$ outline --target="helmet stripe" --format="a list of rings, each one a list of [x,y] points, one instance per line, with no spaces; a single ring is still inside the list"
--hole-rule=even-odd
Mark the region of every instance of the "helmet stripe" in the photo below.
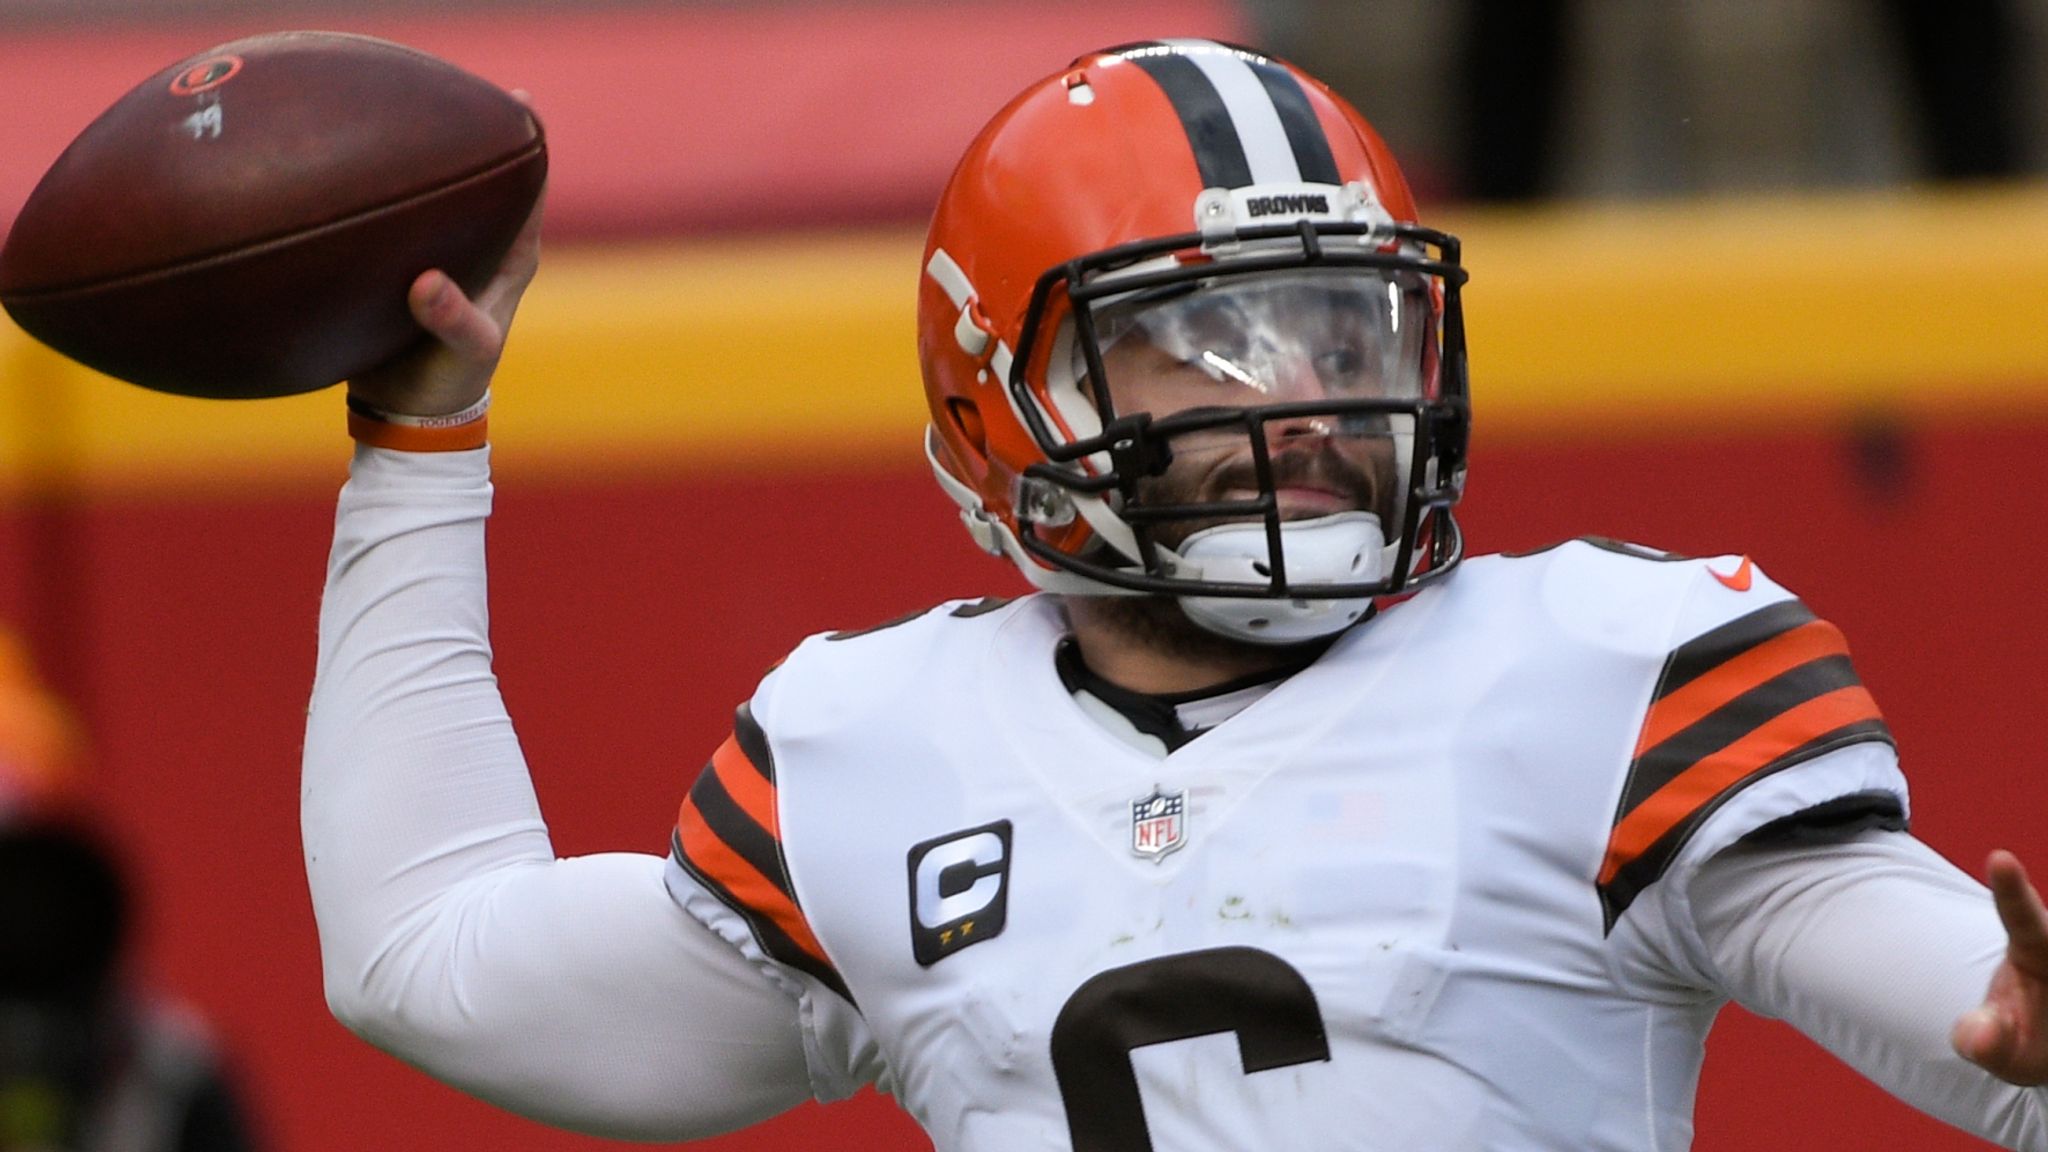
[[[1250,183],[1297,183],[1303,179],[1288,134],[1270,94],[1249,63],[1257,58],[1245,50],[1208,41],[1167,41],[1198,68],[1214,88],[1228,112],[1250,170]]]
[[[1203,69],[1183,54],[1164,45],[1139,45],[1122,51],[1122,57],[1145,71],[1168,97],[1189,138],[1204,188],[1240,188],[1254,182],[1252,170],[1231,112],[1224,99]]]
[[[1284,65],[1247,49],[1205,40],[1170,40],[1118,49],[1115,54],[1145,70],[1168,96],[1188,133],[1205,187],[1242,187],[1249,184],[1309,182],[1335,184],[1342,182],[1329,142],[1300,82]]]
[[[1258,79],[1274,106],[1303,181],[1336,185],[1343,182],[1324,129],[1316,116],[1298,79],[1287,69],[1269,60],[1249,61],[1249,68]]]

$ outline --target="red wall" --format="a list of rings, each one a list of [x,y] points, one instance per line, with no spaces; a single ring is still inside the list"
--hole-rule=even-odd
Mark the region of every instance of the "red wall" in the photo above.
[[[1087,50],[1168,35],[1247,40],[1250,26],[1235,0],[978,0],[969,6],[917,0],[789,0],[774,4],[557,4],[519,5],[315,3],[288,4],[284,15],[256,3],[118,23],[0,29],[10,93],[27,95],[27,113],[0,118],[0,233],[71,137],[125,92],[175,63],[229,40],[291,28],[335,29],[387,38],[433,53],[500,85],[529,91],[550,136],[549,227],[551,238],[617,237],[922,218],[973,133],[1016,91]]]
[[[473,1104],[352,1039],[325,1015],[296,839],[296,768],[331,502],[327,491],[234,501],[96,500],[29,532],[19,508],[0,520],[0,543],[11,556],[0,607],[31,609],[28,575],[47,571],[49,541],[64,543],[75,566],[40,587],[76,644],[64,669],[98,737],[100,793],[150,897],[143,967],[153,979],[203,1006],[238,1052],[269,1129],[288,1152],[438,1146],[558,1149],[590,1146]],[[1847,631],[1863,674],[1886,709],[1915,783],[1919,833],[1968,867],[1994,844],[2034,852],[2048,787],[2037,774],[2043,695],[2033,649],[2048,629],[2038,525],[2048,521],[2048,422],[2008,427],[1925,425],[1874,438],[1834,430],[1722,432],[1706,439],[1479,444],[1467,519],[1484,550],[1513,549],[1586,532],[1626,537],[1694,553],[1745,551]],[[1014,589],[1015,578],[973,549],[916,463],[883,473],[714,475],[578,487],[503,477],[492,548],[498,665],[562,853],[663,846],[676,799],[758,674],[806,631],[877,621],[942,597]],[[1703,1152],[1770,1147],[1953,1149],[1975,1146],[1890,1102],[1779,1028],[1732,1014],[1717,1037],[1699,1112]],[[816,1110],[718,1148],[918,1148],[922,1142],[887,1105],[870,1099],[822,1119]]]

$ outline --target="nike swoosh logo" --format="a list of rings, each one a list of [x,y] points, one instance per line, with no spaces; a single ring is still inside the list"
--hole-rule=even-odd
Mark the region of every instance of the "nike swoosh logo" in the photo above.
[[[1739,593],[1750,590],[1753,579],[1753,561],[1745,554],[1732,574],[1724,574],[1709,567],[1709,574],[1725,587]]]

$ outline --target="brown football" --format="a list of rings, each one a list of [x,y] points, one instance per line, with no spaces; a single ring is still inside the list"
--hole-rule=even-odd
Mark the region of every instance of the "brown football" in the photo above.
[[[96,370],[152,389],[215,399],[281,396],[327,387],[399,354],[426,337],[406,310],[406,290],[421,271],[440,267],[471,293],[488,281],[539,197],[547,166],[545,138],[531,111],[505,91],[436,57],[387,41],[351,34],[295,30],[237,40],[180,62],[139,85],[93,121],[56,160],[21,208],[0,252],[0,304],[29,334]]]

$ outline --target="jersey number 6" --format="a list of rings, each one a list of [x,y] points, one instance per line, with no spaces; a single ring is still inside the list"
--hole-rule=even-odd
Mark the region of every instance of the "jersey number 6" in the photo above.
[[[1067,1117],[1073,1152],[1153,1152],[1130,1051],[1142,1046],[1226,1032],[1236,1034],[1242,1067],[1247,1074],[1331,1058],[1323,1022],[1313,991],[1297,971],[1276,955],[1246,947],[1224,947],[1161,957],[1102,972],[1085,982],[1069,999],[1057,1017],[1050,1038],[1051,1056]]]

